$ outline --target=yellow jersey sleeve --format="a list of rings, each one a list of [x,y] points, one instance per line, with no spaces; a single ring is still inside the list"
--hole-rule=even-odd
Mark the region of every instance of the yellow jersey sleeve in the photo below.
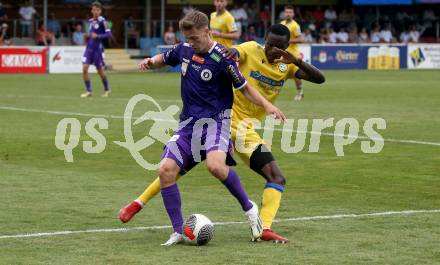
[[[228,15],[230,16],[227,16],[226,23],[225,22],[226,29],[226,33],[229,33],[237,31],[237,28],[234,17],[232,15]]]
[[[299,24],[294,21],[292,21],[292,26],[290,30],[291,38],[296,38],[300,36],[301,34],[301,30]]]
[[[297,66],[293,64],[289,64],[288,74],[288,78],[291,79],[296,78],[296,72],[300,69]]]

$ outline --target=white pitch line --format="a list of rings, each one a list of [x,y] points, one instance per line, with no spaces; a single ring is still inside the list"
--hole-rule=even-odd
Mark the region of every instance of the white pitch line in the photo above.
[[[8,235],[0,235],[0,239],[32,238],[37,237],[45,237],[65,235],[70,235],[90,233],[110,233],[125,232],[143,230],[153,230],[168,229],[173,226],[167,225],[162,225],[160,226],[134,227],[130,228],[119,228],[97,229],[82,230],[64,231],[49,232],[33,233],[24,234]],[[381,216],[398,215],[408,215],[428,213],[440,213],[440,209],[435,209],[431,210],[415,210],[393,211],[380,212],[360,214],[347,214],[327,215],[304,217],[299,217],[283,219],[274,220],[274,222],[289,222],[302,221],[325,220],[333,219],[352,218],[377,217]],[[247,222],[239,221],[232,221],[228,222],[215,222],[214,225],[221,226],[243,224],[247,224]]]
[[[370,140],[390,142],[398,143],[415,144],[423,145],[440,146],[440,142],[435,142],[414,140],[394,139],[390,139],[370,138],[366,136],[344,135],[331,133],[308,131],[304,131],[292,130],[288,129],[274,128],[275,131],[283,131],[299,133],[316,134],[321,134],[321,135],[334,137],[337,136],[350,138]],[[91,114],[89,113],[73,112],[53,111],[49,110],[33,109],[21,108],[9,106],[0,106],[0,110],[20,111],[24,112],[43,113],[58,115],[70,115],[74,116],[95,117],[99,117],[115,119],[124,119],[124,116],[116,115]],[[156,119],[163,121],[174,121],[172,120],[168,120]],[[132,119],[137,119],[140,117],[132,117]]]

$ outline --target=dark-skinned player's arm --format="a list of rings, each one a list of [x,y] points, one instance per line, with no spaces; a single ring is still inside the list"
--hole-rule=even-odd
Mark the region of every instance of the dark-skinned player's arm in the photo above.
[[[317,84],[321,84],[325,82],[325,77],[320,70],[313,66],[294,56],[294,55],[287,51],[274,47],[274,48],[282,57],[278,59],[274,59],[276,63],[281,62],[287,64],[292,64],[296,65],[299,69],[295,75],[299,78]]]
[[[155,69],[163,67],[167,64],[164,63],[164,55],[165,54],[161,53],[150,58],[146,58],[138,64],[139,69],[144,71],[145,70]]]

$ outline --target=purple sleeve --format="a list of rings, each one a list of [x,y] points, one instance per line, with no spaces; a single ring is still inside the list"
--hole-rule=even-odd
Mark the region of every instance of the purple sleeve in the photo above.
[[[182,49],[183,43],[176,45],[172,48],[164,52],[164,63],[171,66],[176,66],[180,64],[181,63],[180,54]]]
[[[247,83],[247,82],[242,73],[239,71],[237,63],[233,60],[229,59],[224,59],[223,62],[223,66],[225,70],[228,77],[232,80],[232,83],[234,88],[239,89],[243,88]]]
[[[112,36],[111,30],[108,28],[107,23],[104,19],[102,22],[102,26],[104,33],[100,34],[98,34],[98,38],[100,39],[104,39],[109,38]]]

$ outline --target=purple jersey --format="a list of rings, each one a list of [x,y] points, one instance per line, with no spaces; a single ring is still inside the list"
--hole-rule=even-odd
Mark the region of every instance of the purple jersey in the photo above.
[[[227,109],[232,108],[233,100],[233,92],[232,87],[239,89],[243,88],[246,84],[246,80],[239,70],[236,62],[230,59],[226,59],[221,51],[223,46],[215,42],[207,53],[196,54],[194,49],[187,43],[182,43],[164,53],[164,63],[173,66],[181,64],[181,94],[183,105],[182,111],[180,115],[180,120],[183,121],[191,117],[198,119],[203,118],[209,118],[218,115]]]
[[[87,49],[92,50],[98,50],[102,51],[103,50],[102,39],[109,38],[111,35],[111,30],[107,27],[107,23],[105,19],[101,16],[96,19],[93,18],[89,19],[89,35],[87,43]],[[99,36],[98,37],[94,39],[91,37],[91,33],[95,33]]]

